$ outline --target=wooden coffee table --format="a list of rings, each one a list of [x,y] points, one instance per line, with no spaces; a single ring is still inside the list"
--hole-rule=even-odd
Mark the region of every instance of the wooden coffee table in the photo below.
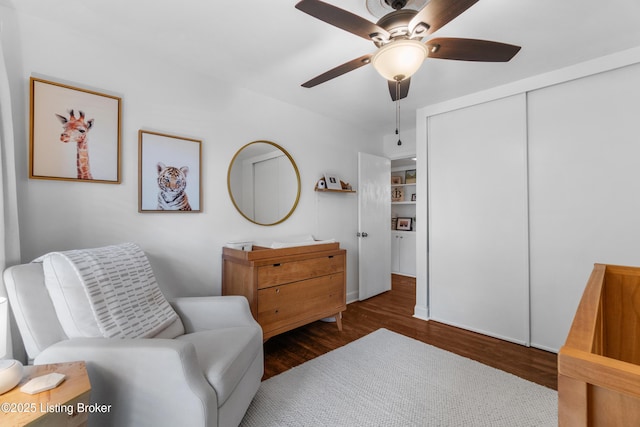
[[[84,361],[66,363],[31,366],[25,366],[22,380],[15,388],[0,396],[0,426],[21,426],[25,425],[36,426],[86,426],[89,413],[95,411],[89,403],[91,386]],[[32,378],[53,372],[65,374],[65,380],[56,388],[32,395],[20,391],[20,387]]]

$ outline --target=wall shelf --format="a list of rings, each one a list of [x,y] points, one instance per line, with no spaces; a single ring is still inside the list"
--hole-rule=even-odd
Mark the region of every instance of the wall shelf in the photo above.
[[[314,188],[314,191],[319,192],[324,192],[343,193],[354,193],[357,191],[353,190],[345,190],[331,189],[323,188],[325,189],[318,188],[317,183]]]
[[[325,192],[344,193],[354,193],[357,191],[353,190],[342,190],[324,189],[320,189],[316,188],[315,191],[320,192]]]

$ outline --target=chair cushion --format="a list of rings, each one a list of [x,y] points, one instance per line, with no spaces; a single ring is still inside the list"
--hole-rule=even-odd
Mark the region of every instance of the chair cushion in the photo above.
[[[68,337],[148,338],[153,337],[160,333],[162,338],[172,338],[183,333],[182,323],[159,289],[147,258],[143,251],[134,243],[126,243],[98,248],[48,253],[40,258],[43,264],[46,285],[61,325]]]
[[[5,270],[3,277],[12,310],[30,361],[36,357],[41,351],[59,341],[68,339],[59,322],[50,297],[45,287],[42,266],[36,263],[14,265]]]
[[[215,390],[218,398],[218,407],[222,406],[233,392],[240,381],[262,348],[262,336],[258,328],[251,326],[243,326],[197,332],[181,336],[176,339],[192,343],[195,347],[199,364],[207,380]]]
[[[68,338],[87,337],[103,337],[79,276],[72,263],[60,253],[53,252],[42,257],[42,267],[44,272],[45,284],[55,308],[59,320]]]

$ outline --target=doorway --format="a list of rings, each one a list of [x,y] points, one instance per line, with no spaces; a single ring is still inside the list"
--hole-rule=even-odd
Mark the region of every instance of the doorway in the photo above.
[[[391,160],[391,273],[403,276],[407,276],[416,279],[416,202],[417,198],[416,185],[416,157]]]
[[[394,281],[406,279],[415,284],[416,272],[416,158],[412,157],[391,160],[387,158],[359,153],[359,183],[360,189],[358,198],[359,210],[359,300],[363,300],[391,289]]]

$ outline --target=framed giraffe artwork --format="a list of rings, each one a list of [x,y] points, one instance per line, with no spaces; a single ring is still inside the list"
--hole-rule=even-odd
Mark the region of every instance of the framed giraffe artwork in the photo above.
[[[202,212],[201,158],[202,140],[188,138],[143,130],[139,130],[139,212]]]
[[[121,98],[116,96],[42,79],[30,77],[30,132],[29,177],[35,179],[61,180],[117,184],[121,182],[120,171]]]

